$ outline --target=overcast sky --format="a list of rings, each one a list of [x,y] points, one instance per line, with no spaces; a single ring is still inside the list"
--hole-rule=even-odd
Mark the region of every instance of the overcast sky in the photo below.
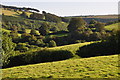
[[[55,14],[59,16],[72,16],[87,15],[98,15],[113,14],[118,14],[118,1],[120,0],[98,0],[100,1],[96,0],[16,0],[18,1],[14,0],[1,0],[1,3],[7,5],[22,7],[30,7],[39,9],[41,12],[44,11]]]

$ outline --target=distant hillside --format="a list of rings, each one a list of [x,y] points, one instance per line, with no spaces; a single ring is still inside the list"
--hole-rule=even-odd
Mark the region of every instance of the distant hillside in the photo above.
[[[44,21],[45,22],[49,24],[51,26],[50,29],[56,28],[58,30],[56,31],[65,30],[66,32],[68,23],[62,21],[60,17],[56,15],[49,13],[47,13],[44,11],[40,13],[37,12],[40,12],[35,10],[37,9],[29,8],[22,7],[24,8],[22,8],[10,6],[3,6],[2,11],[3,28],[6,28],[7,29],[9,25],[10,27],[9,23],[18,27],[20,28],[18,29],[24,28],[28,29],[32,29],[34,27],[36,29],[38,29],[41,25]],[[24,12],[24,16],[23,14]],[[27,17],[24,17],[25,16]]]
[[[107,30],[111,30],[115,29],[116,30],[120,29],[119,27],[120,23],[116,23],[114,24],[113,24],[105,26],[105,27]]]
[[[120,76],[119,74],[120,74],[118,70],[118,55],[113,55],[109,56],[103,56],[95,57],[80,59],[73,59],[75,60],[71,59],[62,61],[52,62],[37,64],[30,65],[24,66],[15,67],[11,68],[4,69],[2,70],[3,72],[3,76],[1,77],[6,78],[116,78]]]
[[[69,16],[71,17],[75,17],[88,18],[118,18],[118,17],[117,13],[116,15],[112,14],[114,15],[92,15],[80,16]]]

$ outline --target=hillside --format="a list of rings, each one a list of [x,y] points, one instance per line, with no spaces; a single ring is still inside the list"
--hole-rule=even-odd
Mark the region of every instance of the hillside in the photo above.
[[[47,49],[60,50],[66,50],[70,51],[74,54],[79,48],[80,47],[90,44],[98,42],[99,41],[95,41],[91,42],[79,43],[67,45],[61,46],[50,48]]]
[[[120,25],[120,23],[117,23],[113,24],[105,26],[105,29],[109,30],[113,30],[113,29],[117,30],[120,29],[118,26]]]
[[[15,67],[11,68],[3,69],[3,78],[31,78],[29,77],[36,78],[114,78],[118,77],[120,73],[118,71],[118,55],[113,55],[109,56],[103,56],[87,58],[79,59],[73,59],[75,60],[71,59],[62,61],[52,62],[37,64],[30,65],[24,66]]]
[[[118,66],[119,68],[118,61],[118,57],[119,51],[116,47],[118,41],[120,40],[115,37],[120,36],[119,32],[114,33],[113,29],[118,29],[119,21],[116,20],[118,20],[117,15],[99,15],[79,16],[75,16],[61,17],[51,13],[43,11],[40,11],[36,9],[32,8],[21,7],[9,6],[3,6],[2,9],[2,29],[3,33],[2,40],[2,52],[3,56],[2,61],[3,78],[58,78],[115,78],[119,76],[120,72],[118,72]],[[112,35],[113,33],[117,35]]]

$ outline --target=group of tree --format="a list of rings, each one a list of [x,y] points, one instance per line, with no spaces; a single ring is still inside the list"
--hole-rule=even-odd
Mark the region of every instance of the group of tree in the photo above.
[[[16,26],[12,26],[14,27],[12,28],[9,36],[11,37],[13,42],[17,44],[16,48],[15,49],[15,50],[26,51],[30,48],[30,45],[34,45],[40,47],[55,47],[57,45],[55,41],[51,39],[50,41],[50,39],[46,39],[45,35],[46,36],[49,32],[49,28],[48,30],[49,26],[47,23],[43,23],[40,27],[38,33],[35,29],[31,29],[30,33],[27,33],[25,28],[23,28],[21,32],[21,36],[18,35],[18,30]],[[26,46],[22,44],[27,44],[27,46]]]
[[[36,13],[32,13],[29,18],[32,19],[40,20],[44,20],[44,15],[42,14]]]
[[[90,41],[101,40],[107,37],[108,36],[112,35],[104,29],[105,24],[94,20],[90,20],[92,21],[88,24],[87,25],[86,21],[81,18],[72,18],[68,26],[69,34],[70,38],[74,39],[75,40],[81,40]],[[92,27],[91,29],[89,25],[93,25],[93,29],[92,31]]]
[[[44,10],[42,13],[45,17],[45,19],[46,21],[55,22],[57,23],[61,21],[61,18],[55,15],[50,13],[46,13]]]
[[[9,6],[1,5],[4,9],[12,10],[13,9],[15,11],[30,11],[41,12],[39,10],[34,8],[30,8],[22,7],[23,8],[13,6]]]

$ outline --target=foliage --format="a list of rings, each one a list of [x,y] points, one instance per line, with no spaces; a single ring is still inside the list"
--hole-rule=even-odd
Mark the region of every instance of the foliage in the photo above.
[[[49,28],[50,26],[46,23],[42,23],[41,27],[39,29],[39,33],[42,33],[40,34],[44,36],[47,35],[49,32]]]
[[[95,24],[96,30],[100,32],[100,31],[104,30],[104,28],[105,24],[103,23],[102,23],[99,22]]]
[[[35,31],[37,30],[32,29],[31,30],[30,34],[33,35],[40,35]]]
[[[94,43],[86,46],[80,47],[76,54],[80,56],[81,57],[90,57],[99,56],[110,55],[117,54],[118,53],[116,49],[117,49],[116,45],[118,45],[116,43],[112,44],[114,43],[106,42],[101,42],[97,43]]]
[[[70,51],[64,50],[50,50],[42,49],[44,50],[40,50],[36,52],[32,53],[22,54],[14,56],[9,57],[10,62],[9,63],[7,66],[8,67],[10,67],[22,65],[33,64],[37,63],[46,62],[57,61],[67,59],[73,57],[72,53]]]
[[[28,51],[30,49],[28,47],[29,45],[25,43],[18,43],[15,49],[16,50],[18,50],[22,52]]]
[[[44,19],[44,15],[36,13],[32,13],[30,16],[31,19],[38,19],[36,20]]]
[[[91,24],[96,24],[97,22],[97,21],[93,19],[88,23]]]
[[[68,28],[69,32],[72,32],[78,30],[84,29],[84,28],[86,24],[86,22],[81,18],[72,18],[70,21],[69,26],[68,24]]]
[[[9,34],[5,32],[3,32],[2,41],[2,56],[3,54],[2,59],[3,66],[6,66],[8,63],[9,62],[8,57],[12,54],[14,54],[14,51],[16,44],[12,42],[12,39],[8,36]]]
[[[46,20],[52,22],[56,22],[57,23],[61,21],[61,20],[62,19],[57,16],[53,14],[48,13],[44,13],[45,19]]]
[[[27,18],[28,18],[28,14],[27,16],[26,12],[23,11],[21,15],[22,17]]]
[[[45,45],[45,44],[42,39],[36,39],[38,40],[34,43],[40,47],[44,47]]]
[[[50,48],[51,47],[53,47],[57,46],[55,41],[53,40],[52,39],[49,43]]]
[[[23,33],[21,36],[21,42],[29,42],[29,38],[32,36],[28,33]]]

